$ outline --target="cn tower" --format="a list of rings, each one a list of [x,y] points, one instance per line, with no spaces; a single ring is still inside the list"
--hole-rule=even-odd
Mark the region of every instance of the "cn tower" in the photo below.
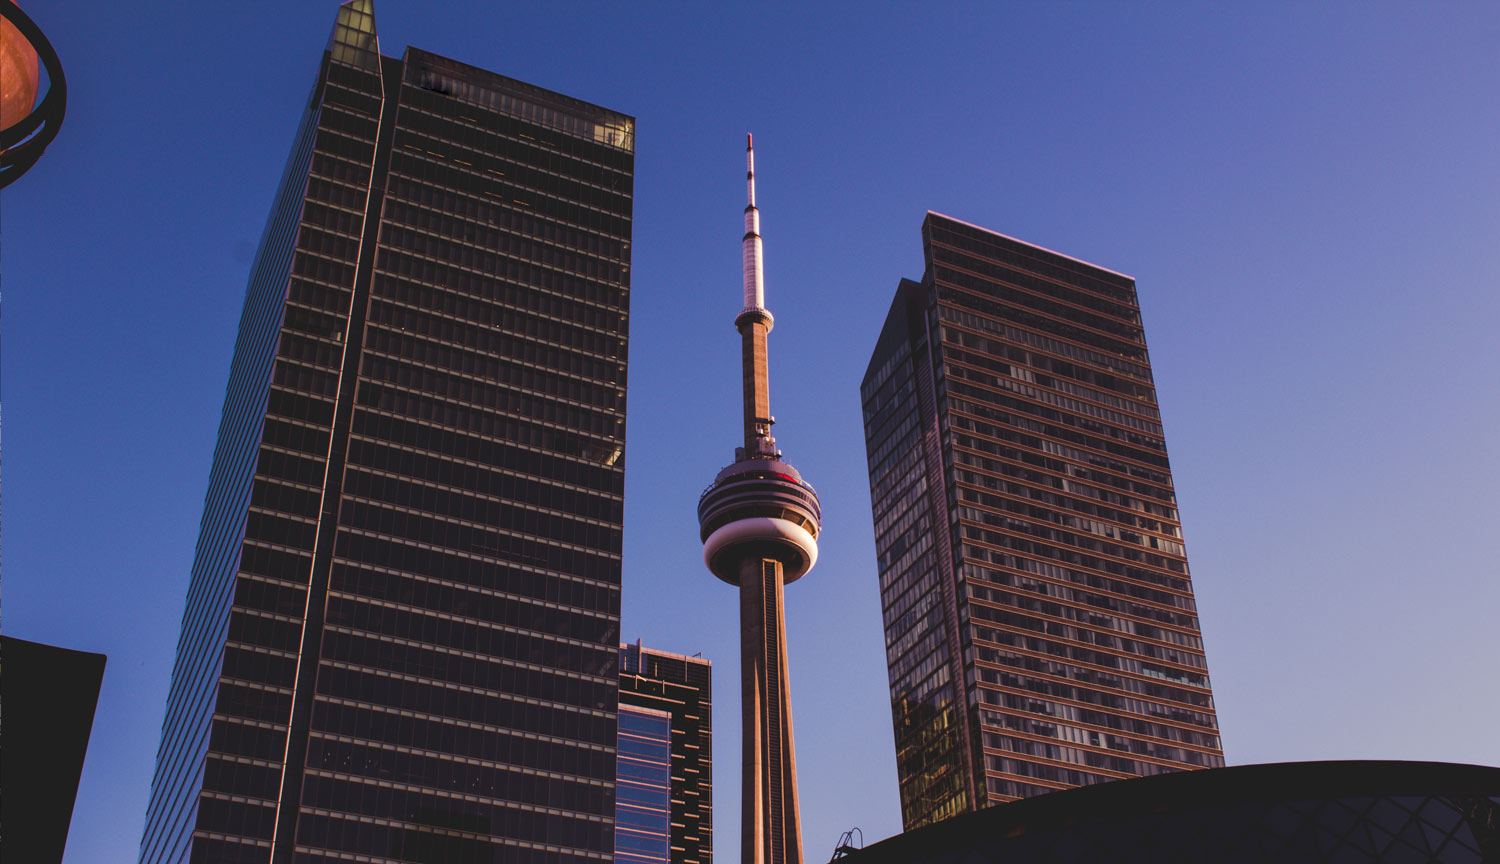
[[[817,493],[782,456],[771,433],[767,339],[775,321],[764,303],[761,239],[755,197],[753,139],[747,138],[747,205],[744,212],[743,265],[744,307],[734,321],[741,336],[744,439],[731,464],[719,472],[699,501],[698,512],[705,562],[714,575],[740,590],[742,704],[742,864],[802,864],[802,850],[784,620],[783,587],[809,572],[816,560],[821,514]]]

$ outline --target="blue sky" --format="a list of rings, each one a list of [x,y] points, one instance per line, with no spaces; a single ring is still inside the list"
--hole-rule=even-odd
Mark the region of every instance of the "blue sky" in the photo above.
[[[827,519],[818,569],[786,592],[806,854],[820,861],[842,830],[858,824],[870,841],[900,830],[857,384],[897,279],[921,275],[920,219],[934,209],[1137,276],[1229,762],[1327,758],[1412,758],[1500,764],[1495,672],[1500,401],[1500,158],[1500,8],[1492,4],[800,4],[729,6],[376,1],[383,50],[421,47],[636,115],[638,122],[623,636],[716,661],[717,848],[731,859],[738,844],[736,601],[701,565],[693,510],[699,491],[731,456],[737,433],[739,257],[743,132],[755,132],[772,336],[772,395],[781,446],[821,492]],[[27,2],[59,51],[71,82],[68,120],[42,162],[3,195],[5,632],[111,656],[69,842],[68,864],[131,860],[138,844],[209,463],[248,266],[337,4],[304,0],[229,4]]]

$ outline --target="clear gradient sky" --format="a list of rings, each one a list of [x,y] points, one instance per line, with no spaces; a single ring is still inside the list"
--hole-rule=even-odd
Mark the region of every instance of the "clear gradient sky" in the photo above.
[[[824,861],[840,831],[858,824],[870,842],[901,830],[857,385],[898,278],[921,276],[920,220],[930,208],[1137,276],[1229,762],[1402,757],[1498,764],[1500,536],[1500,5],[1478,4],[836,3],[727,8],[719,4],[376,1],[382,50],[395,55],[408,43],[635,115],[638,131],[622,636],[715,661],[717,850],[727,863],[738,846],[737,602],[701,565],[694,505],[738,436],[738,311],[744,131],[755,132],[770,308],[773,403],[781,446],[821,492],[826,519],[819,567],[786,594],[806,856]],[[235,3],[30,0],[25,5],[58,47],[71,84],[67,122],[41,163],[3,195],[4,631],[110,656],[68,847],[67,864],[111,864],[135,858],[247,269],[334,15],[336,0]]]

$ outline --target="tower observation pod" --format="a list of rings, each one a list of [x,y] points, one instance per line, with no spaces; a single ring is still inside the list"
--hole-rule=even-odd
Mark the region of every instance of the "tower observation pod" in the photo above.
[[[734,462],[720,471],[699,501],[698,512],[705,564],[716,577],[740,589],[742,705],[742,864],[802,864],[802,855],[784,618],[783,587],[807,573],[816,562],[821,513],[817,493],[782,456],[771,433],[767,340],[775,319],[764,305],[761,240],[755,194],[753,139],[747,138],[747,205],[744,212],[743,265],[744,306],[734,322],[741,335],[744,437]]]

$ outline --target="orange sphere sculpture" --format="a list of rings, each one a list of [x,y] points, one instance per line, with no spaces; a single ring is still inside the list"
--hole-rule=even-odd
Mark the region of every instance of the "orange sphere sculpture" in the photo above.
[[[37,52],[9,20],[0,19],[0,129],[8,128],[30,114],[35,104],[39,86],[39,65]]]

